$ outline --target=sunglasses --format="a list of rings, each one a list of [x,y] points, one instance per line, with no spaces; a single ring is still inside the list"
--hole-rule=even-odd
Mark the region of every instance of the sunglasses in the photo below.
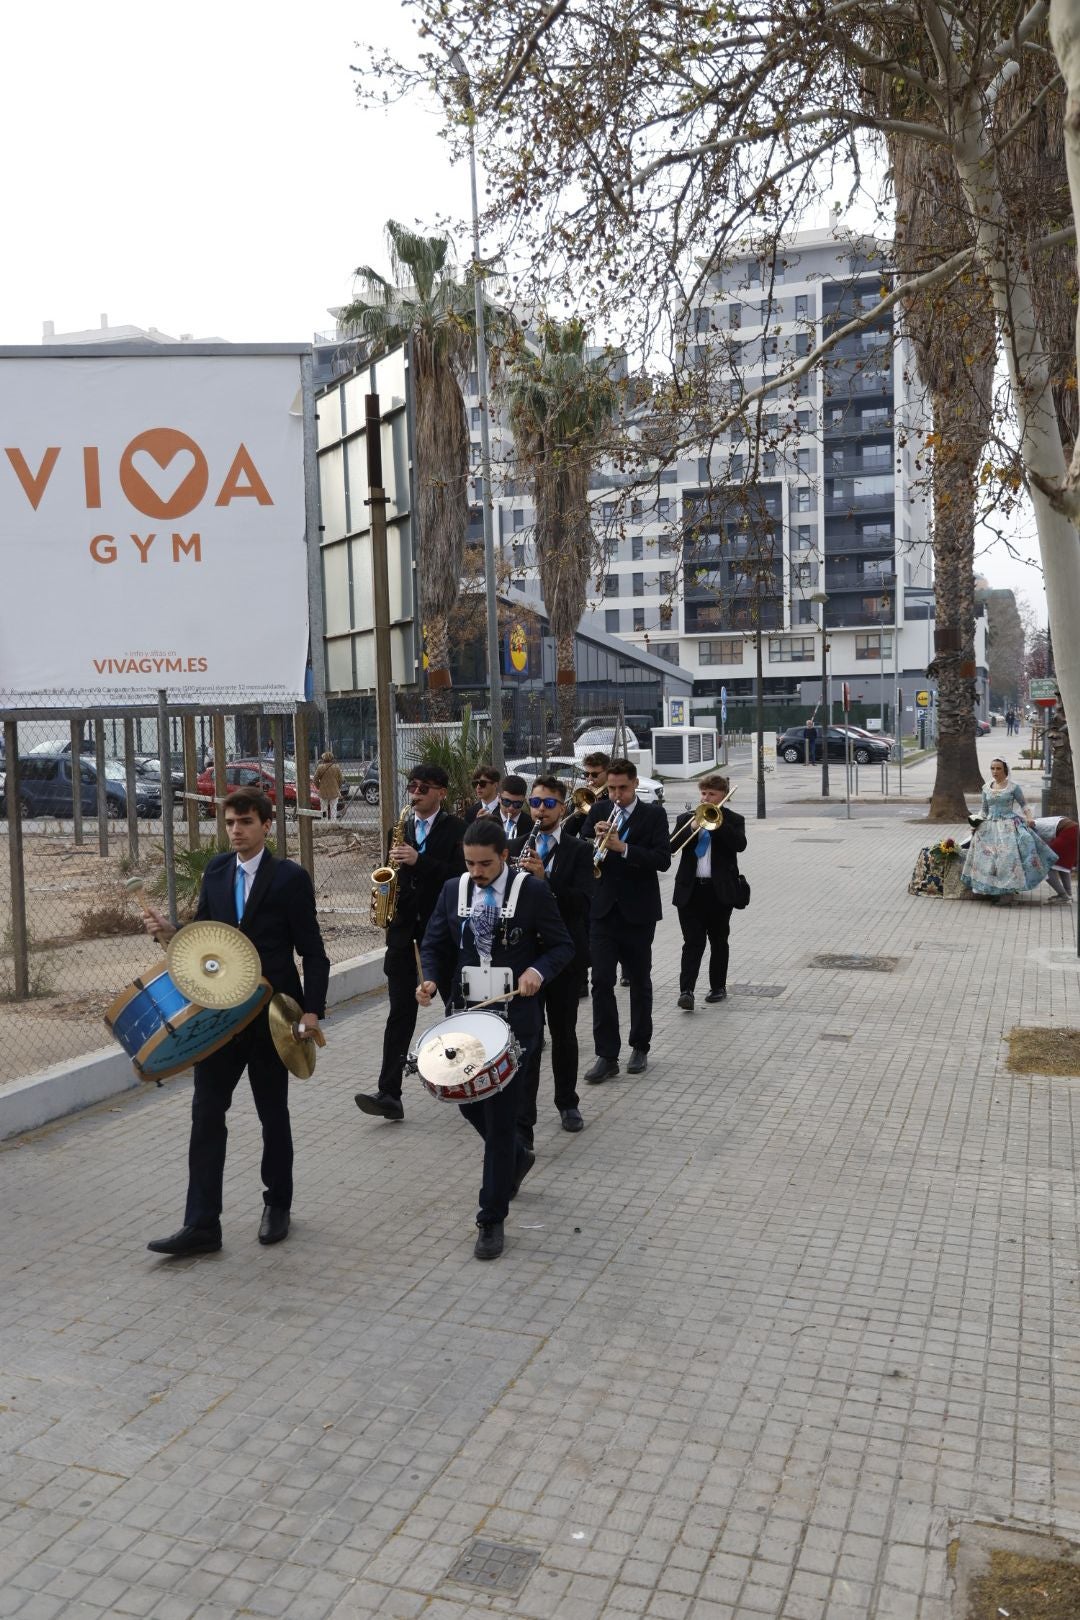
[[[602,770],[587,769],[584,773],[587,778],[596,778],[601,776],[604,774]]]
[[[413,780],[407,784],[407,791],[413,795],[422,795],[429,791],[434,784]]]
[[[503,806],[507,808],[521,809],[525,802],[524,798],[509,798],[503,795],[500,801]]]
[[[535,809],[542,807],[546,809],[551,810],[559,806],[563,802],[556,797],[551,796],[547,797],[531,796],[528,801],[529,805]]]
[[[472,785],[475,787],[494,787],[497,782],[493,779],[480,777],[472,779]]]

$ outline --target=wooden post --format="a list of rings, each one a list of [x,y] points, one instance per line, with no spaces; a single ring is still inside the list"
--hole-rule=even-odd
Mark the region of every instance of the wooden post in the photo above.
[[[294,715],[295,760],[297,776],[298,810],[298,828],[300,863],[314,880],[313,824],[311,815],[302,813],[309,809],[310,789],[310,764],[308,722],[306,709],[298,705]]]
[[[16,1001],[29,997],[29,943],[27,927],[23,857],[23,829],[20,802],[20,781],[17,722],[4,721],[8,829],[13,971],[13,994]]]
[[[214,767],[214,776],[213,789],[216,802],[214,808],[216,816],[216,838],[219,845],[224,845],[227,840],[224,811],[222,801],[227,793],[225,716],[220,713],[215,713],[212,718],[212,728]]]

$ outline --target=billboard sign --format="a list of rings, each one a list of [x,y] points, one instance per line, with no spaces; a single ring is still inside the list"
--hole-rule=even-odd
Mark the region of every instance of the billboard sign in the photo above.
[[[146,352],[0,352],[0,555],[9,587],[0,596],[0,702],[9,707],[71,706],[74,693],[91,703],[141,703],[165,688],[173,702],[290,701],[303,698],[308,639],[306,518],[300,349],[194,348]]]

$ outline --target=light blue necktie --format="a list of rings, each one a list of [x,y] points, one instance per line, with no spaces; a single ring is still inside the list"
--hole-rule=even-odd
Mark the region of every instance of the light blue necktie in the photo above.
[[[236,869],[234,884],[234,891],[237,920],[238,924],[242,918],[245,907],[246,887],[245,873],[238,862]]]
[[[699,834],[698,838],[695,845],[695,856],[700,859],[709,853],[711,836],[709,830],[703,829]]]
[[[415,826],[416,846],[419,853],[423,853],[425,847],[428,830],[427,821],[418,819]]]
[[[545,833],[540,833],[538,840],[538,850],[542,863],[546,864],[547,858],[554,842],[552,835]]]

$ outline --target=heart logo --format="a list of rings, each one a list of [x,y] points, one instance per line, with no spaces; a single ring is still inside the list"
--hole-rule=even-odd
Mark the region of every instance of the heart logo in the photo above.
[[[179,430],[168,428],[154,428],[142,433],[129,443],[122,455],[119,468],[120,483],[126,498],[139,512],[156,519],[170,519],[185,515],[196,507],[206,494],[209,474],[206,458],[196,442]]]

